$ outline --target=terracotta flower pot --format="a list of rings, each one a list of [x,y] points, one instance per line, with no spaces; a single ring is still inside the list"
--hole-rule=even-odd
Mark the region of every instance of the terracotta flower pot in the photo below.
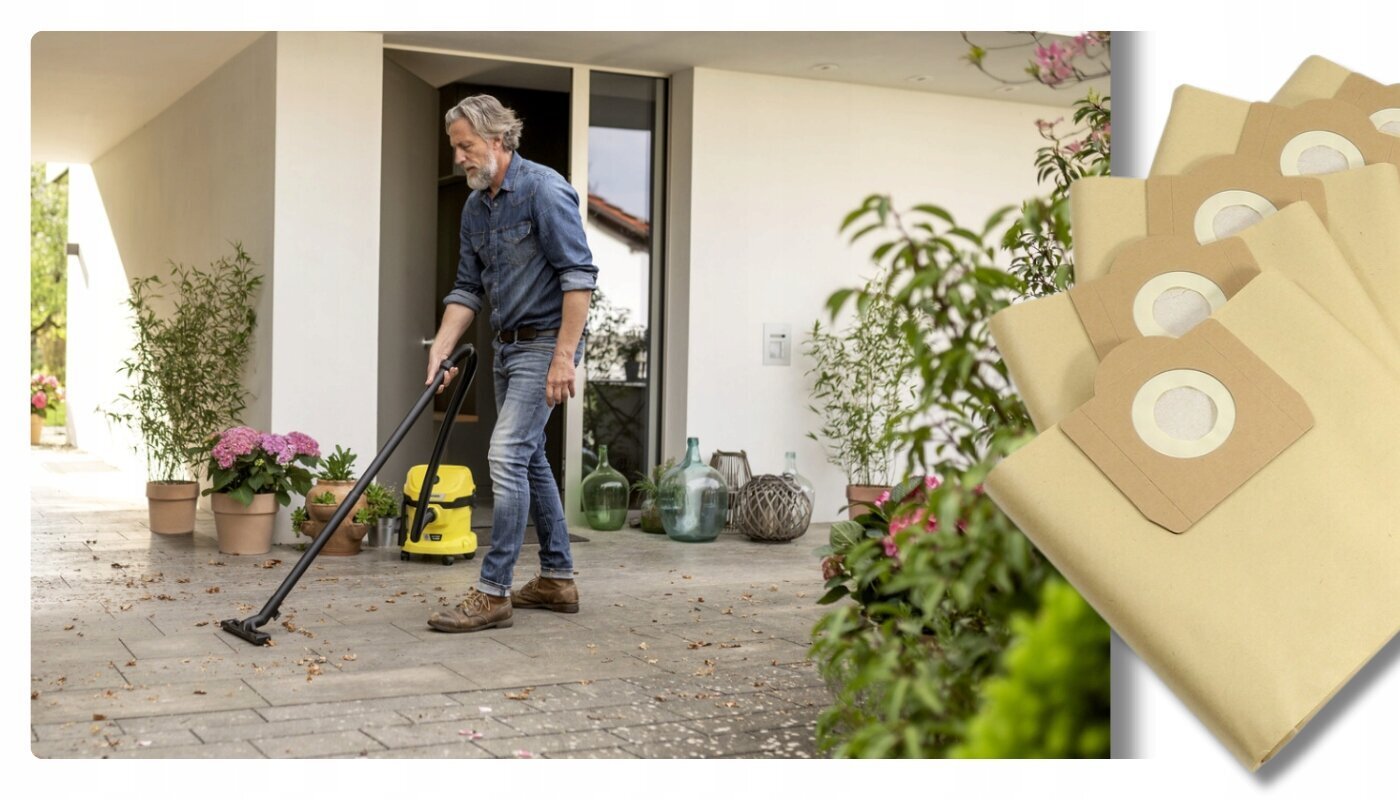
[[[846,493],[848,504],[848,519],[854,519],[858,516],[873,510],[875,501],[885,492],[891,490],[889,486],[855,484],[847,486]]]
[[[31,445],[39,445],[41,442],[45,418],[37,414],[31,413]]]
[[[164,535],[188,535],[194,530],[199,487],[196,482],[186,481],[176,482],[148,482],[146,486],[146,495],[148,499],[149,527],[153,533]]]
[[[328,522],[339,506],[349,494],[357,481],[336,481],[318,480],[308,493],[306,506],[311,519],[323,522]],[[351,522],[355,513],[367,506],[367,501],[362,493],[346,518],[346,523]],[[310,500],[328,491],[335,497],[335,503],[331,504],[312,503]]]
[[[251,555],[268,553],[271,547],[275,517],[278,506],[275,494],[256,494],[251,505],[245,506],[226,493],[214,493],[211,498],[211,505],[214,512],[219,552],[233,555]]]
[[[369,525],[346,521],[341,523],[320,551],[320,555],[337,556],[347,556],[356,555],[361,552],[362,542],[369,530]],[[309,520],[300,526],[299,532],[313,540],[319,536],[326,526],[323,521]]]

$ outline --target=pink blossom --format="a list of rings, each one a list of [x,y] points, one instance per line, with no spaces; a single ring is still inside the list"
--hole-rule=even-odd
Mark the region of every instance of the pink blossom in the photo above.
[[[36,392],[31,399],[31,404],[34,408],[42,410],[46,408],[47,404],[47,395],[43,392]]]
[[[842,556],[837,555],[825,557],[821,563],[823,579],[828,581],[841,574],[843,562]]]
[[[318,443],[312,437],[300,432],[294,431],[287,434],[287,439],[295,449],[297,455],[302,456],[309,456],[313,458],[320,458],[320,453]]]
[[[889,490],[884,490],[874,503],[876,507],[882,508],[890,499],[892,495]]]
[[[228,469],[238,457],[250,454],[261,443],[261,434],[256,430],[242,426],[227,429],[221,436],[212,453],[221,468]]]
[[[893,534],[883,537],[882,542],[885,556],[893,558],[898,556],[898,547],[895,541]]]
[[[1073,75],[1073,70],[1069,62],[1074,57],[1075,53],[1056,42],[1052,42],[1049,46],[1038,46],[1035,50],[1035,61],[1040,79],[1045,83],[1052,86],[1061,82]]]
[[[1071,142],[1065,146],[1066,153],[1077,154],[1085,147],[1087,140],[1075,141]]]
[[[296,449],[285,436],[270,433],[261,435],[260,446],[263,451],[275,458],[278,464],[288,464],[296,455]]]
[[[979,483],[973,489],[974,494],[980,496],[984,495],[985,490],[983,484]]]
[[[909,528],[922,524],[926,532],[936,531],[938,524],[938,520],[925,509],[916,509],[906,514],[892,519],[889,526],[890,536],[895,535]]]
[[[938,488],[941,484],[941,479],[935,475],[926,475],[923,482],[924,488],[928,491],[932,491]]]

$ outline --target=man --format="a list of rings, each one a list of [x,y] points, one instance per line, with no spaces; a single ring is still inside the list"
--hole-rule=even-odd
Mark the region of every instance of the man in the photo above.
[[[588,307],[597,274],[582,226],[577,193],[560,174],[516,154],[523,125],[514,112],[489,95],[470,96],[448,112],[445,121],[456,164],[463,168],[471,193],[461,214],[459,270],[428,359],[427,385],[480,310],[482,296],[490,299],[497,418],[488,453],[494,496],[491,547],[482,564],[479,583],[454,610],[432,614],[428,625],[444,632],[467,632],[511,626],[514,606],[575,613],[579,605],[569,541],[559,490],[545,456],[544,426],[554,407],[575,394],[575,368],[581,359]],[[533,517],[540,543],[540,575],[512,594],[512,573],[522,545],[527,516]],[[453,368],[439,391],[457,374]]]

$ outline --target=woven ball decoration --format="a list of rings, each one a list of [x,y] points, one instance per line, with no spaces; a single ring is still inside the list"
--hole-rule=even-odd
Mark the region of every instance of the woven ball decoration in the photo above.
[[[735,513],[735,526],[752,540],[776,542],[790,541],[803,535],[809,527],[813,510],[811,502],[794,481],[782,475],[760,475],[747,482],[740,491]]]

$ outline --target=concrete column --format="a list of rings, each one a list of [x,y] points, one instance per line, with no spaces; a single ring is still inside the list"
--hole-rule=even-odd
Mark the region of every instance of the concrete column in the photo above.
[[[270,428],[276,432],[303,431],[316,437],[327,454],[339,443],[357,453],[357,470],[367,467],[377,449],[378,311],[383,62],[382,35],[358,33],[278,33],[277,38],[276,114],[273,275],[268,288],[274,300],[271,318],[263,322],[259,335],[273,337]],[[284,518],[275,539],[283,542],[296,540]]]

